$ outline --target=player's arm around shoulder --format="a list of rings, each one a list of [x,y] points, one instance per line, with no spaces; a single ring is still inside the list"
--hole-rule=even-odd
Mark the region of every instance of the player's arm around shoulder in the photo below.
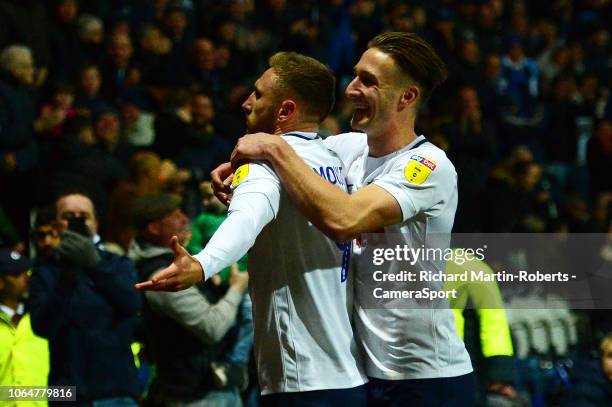
[[[274,169],[284,188],[303,215],[329,237],[336,241],[348,241],[364,232],[377,230],[382,227],[400,222],[402,213],[396,200],[382,188],[372,185],[350,195],[339,188],[335,187],[312,170],[283,138],[258,134],[242,137],[232,155],[232,161],[260,159],[268,161]]]

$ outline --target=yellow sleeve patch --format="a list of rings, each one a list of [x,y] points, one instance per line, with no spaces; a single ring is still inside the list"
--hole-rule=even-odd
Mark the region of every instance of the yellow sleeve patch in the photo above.
[[[404,169],[404,174],[406,179],[412,184],[419,185],[426,181],[428,177],[432,171],[429,167],[415,160],[411,159]]]
[[[249,172],[249,164],[242,164],[234,173],[234,174],[232,182],[232,187],[236,187],[248,176]]]

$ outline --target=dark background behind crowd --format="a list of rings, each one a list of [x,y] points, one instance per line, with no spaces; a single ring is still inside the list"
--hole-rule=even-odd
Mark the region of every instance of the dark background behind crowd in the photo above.
[[[428,40],[448,65],[449,77],[422,111],[417,122],[420,133],[447,152],[458,172],[459,202],[454,232],[610,232],[612,207],[612,107],[610,89],[612,78],[612,7],[609,0],[553,0],[549,1],[459,0],[418,1],[366,0],[289,1],[283,0],[47,0],[0,0],[0,245],[27,253],[33,209],[53,205],[59,195],[77,191],[88,194],[95,204],[99,235],[109,250],[126,255],[136,232],[131,225],[132,207],[139,196],[168,192],[180,194],[187,217],[194,220],[202,211],[200,184],[215,166],[227,160],[236,139],[245,132],[241,107],[258,75],[266,68],[268,57],[278,50],[298,51],[327,63],[338,77],[338,103],[322,126],[329,135],[347,131],[350,113],[341,97],[357,59],[373,36],[387,30],[414,31]]]

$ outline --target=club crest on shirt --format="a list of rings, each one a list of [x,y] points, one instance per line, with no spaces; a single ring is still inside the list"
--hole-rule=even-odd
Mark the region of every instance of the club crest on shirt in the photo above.
[[[435,170],[436,166],[435,162],[431,160],[420,155],[414,154],[410,159],[408,163],[404,169],[404,174],[407,180],[412,184],[419,185],[426,181],[429,175]]]
[[[232,182],[232,187],[236,187],[248,176],[249,172],[249,164],[242,164],[234,173],[234,174]]]

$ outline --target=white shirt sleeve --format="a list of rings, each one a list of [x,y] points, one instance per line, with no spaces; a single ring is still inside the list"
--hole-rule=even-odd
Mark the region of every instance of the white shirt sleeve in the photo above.
[[[279,208],[281,185],[278,178],[269,165],[260,162],[247,164],[239,168],[243,175],[234,183],[234,193],[228,212],[228,216],[217,230],[205,248],[198,254],[194,256],[200,263],[204,271],[204,279],[206,280],[237,261],[252,247],[262,228],[275,218]]]
[[[420,213],[425,213],[429,216],[436,216],[456,192],[457,186],[457,177],[454,167],[446,157],[438,155],[433,158],[425,152],[415,151],[398,158],[389,171],[374,180],[373,184],[378,185],[394,196],[401,208],[404,221],[415,216]]]

